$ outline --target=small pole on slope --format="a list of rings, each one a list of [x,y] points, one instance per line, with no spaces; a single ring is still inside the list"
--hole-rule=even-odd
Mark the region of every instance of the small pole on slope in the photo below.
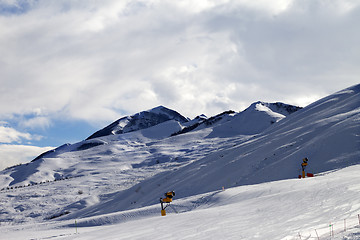
[[[346,232],[346,219],[344,219],[344,232]]]
[[[359,224],[360,226],[360,214],[358,214]]]
[[[315,228],[315,232],[317,236],[317,239],[320,240],[319,236],[316,229]]]
[[[77,222],[75,218],[75,222],[76,234],[78,233],[77,228]]]
[[[300,232],[298,233],[300,240],[302,240]]]
[[[331,239],[332,234],[331,233],[331,229],[332,225],[330,221],[329,227],[330,237]]]

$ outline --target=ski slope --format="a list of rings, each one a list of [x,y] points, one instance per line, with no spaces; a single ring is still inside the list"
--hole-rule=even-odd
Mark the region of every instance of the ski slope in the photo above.
[[[358,239],[359,227],[357,216],[360,212],[360,205],[359,201],[360,193],[360,166],[356,165],[333,172],[327,173],[313,178],[284,180],[253,185],[235,187],[180,199],[175,198],[172,204],[177,212],[168,206],[167,210],[167,216],[160,216],[160,204],[124,211],[114,212],[107,214],[78,219],[75,226],[75,219],[51,221],[36,225],[28,224],[2,227],[1,239],[105,239],[248,239],[300,239],[299,234],[304,239],[317,239],[316,230],[320,239],[329,239],[329,223],[334,223],[334,236],[330,239]],[[347,218],[347,230],[344,231],[343,222]]]

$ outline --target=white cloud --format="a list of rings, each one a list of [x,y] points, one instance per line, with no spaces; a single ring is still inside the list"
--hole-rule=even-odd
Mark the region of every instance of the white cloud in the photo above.
[[[349,86],[358,83],[360,56],[358,23],[360,14],[359,1],[339,0],[332,1],[320,0],[303,1],[279,0],[274,2],[245,0],[239,1],[172,1],[168,0],[138,1],[58,1],[41,1],[33,1],[21,14],[0,14],[0,27],[2,31],[0,38],[0,117],[31,112],[35,109],[47,109],[46,114],[42,113],[23,123],[28,126],[49,127],[53,118],[76,118],[95,123],[115,120],[121,114],[133,113],[161,104],[173,108],[190,117],[202,113],[210,115],[229,109],[239,110],[258,100],[279,101],[301,104]]]
[[[32,129],[40,128],[41,129],[45,129],[50,127],[51,123],[50,119],[48,117],[42,116],[37,116],[39,117],[35,117],[27,119],[26,119],[21,122],[21,126],[25,128]]]
[[[40,154],[49,150],[53,149],[53,147],[41,147],[22,145],[0,144],[0,170],[9,167],[19,164],[26,163],[30,161]]]
[[[25,132],[19,131],[12,127],[10,127],[8,123],[4,121],[0,121],[0,144],[8,144],[15,143],[20,144],[24,142],[30,143],[31,140],[40,141],[43,137],[43,136],[36,134],[32,134]],[[31,124],[31,126],[26,126],[30,128],[39,127],[44,127],[44,125],[40,119],[39,123],[33,119],[29,119],[28,121],[24,120],[20,121],[23,126],[27,124]]]
[[[0,126],[0,143],[8,143],[17,142],[19,143],[23,141],[24,140],[31,140],[32,138],[30,134],[28,133],[26,133],[20,132],[10,127],[6,126]]]

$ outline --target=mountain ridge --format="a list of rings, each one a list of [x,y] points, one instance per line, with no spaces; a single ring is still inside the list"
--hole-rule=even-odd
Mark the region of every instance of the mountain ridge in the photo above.
[[[159,140],[194,131],[199,131],[203,129],[210,129],[208,136],[210,138],[219,137],[229,137],[244,134],[246,135],[259,133],[275,122],[283,118],[283,114],[279,119],[280,114],[273,112],[266,106],[277,106],[276,110],[288,111],[285,109],[302,109],[298,107],[281,103],[267,103],[259,101],[252,104],[244,111],[236,113],[235,111],[229,110],[209,118],[204,115],[201,115],[192,120],[188,119],[177,112],[164,106],[160,106],[128,116],[121,118],[93,134],[85,140],[72,144],[67,143],[54,149],[41,154],[29,163],[8,168],[11,173],[6,179],[13,179],[12,181],[6,180],[9,185],[2,184],[3,188],[9,186],[22,184],[27,185],[36,183],[42,181],[37,179],[42,179],[47,176],[46,181],[56,180],[56,176],[60,176],[71,177],[70,172],[63,169],[58,170],[54,169],[41,173],[41,164],[36,163],[34,166],[29,166],[40,160],[44,163],[52,159],[57,159],[59,155],[88,151],[92,149],[97,149],[108,144],[109,140],[112,136],[116,139],[122,136],[126,139],[134,135],[136,140],[137,136],[148,139]],[[160,158],[165,160],[154,160],[154,158],[159,156],[155,155],[143,164],[135,162],[130,165],[135,166],[147,166],[159,162],[166,162],[171,160],[171,158],[161,156]],[[254,114],[258,121],[252,128],[252,132],[248,132],[247,117],[250,114]],[[245,121],[245,128],[236,129],[233,126],[240,123],[236,122],[239,117]],[[31,171],[25,171],[28,178],[21,173],[27,168],[32,169]],[[262,105],[262,110],[256,109],[255,105]],[[249,118],[248,121],[250,125],[255,121]],[[182,158],[176,158],[178,161],[183,162]],[[224,135],[222,131],[231,132]],[[226,126],[230,126],[228,130]]]

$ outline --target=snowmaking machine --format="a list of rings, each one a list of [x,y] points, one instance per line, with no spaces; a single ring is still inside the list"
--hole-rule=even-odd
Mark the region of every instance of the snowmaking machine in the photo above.
[[[301,175],[297,176],[301,179],[301,178],[305,178],[306,176],[308,177],[312,177],[315,175],[311,173],[307,173],[305,176],[305,169],[308,164],[308,158],[305,157],[303,160],[303,163],[302,161],[301,166],[302,170]]]
[[[175,192],[173,191],[169,191],[164,194],[165,196],[165,198],[160,198],[161,210],[161,214],[162,216],[166,216],[166,210],[165,212],[166,207],[168,207],[172,201],[172,199],[175,195]]]

